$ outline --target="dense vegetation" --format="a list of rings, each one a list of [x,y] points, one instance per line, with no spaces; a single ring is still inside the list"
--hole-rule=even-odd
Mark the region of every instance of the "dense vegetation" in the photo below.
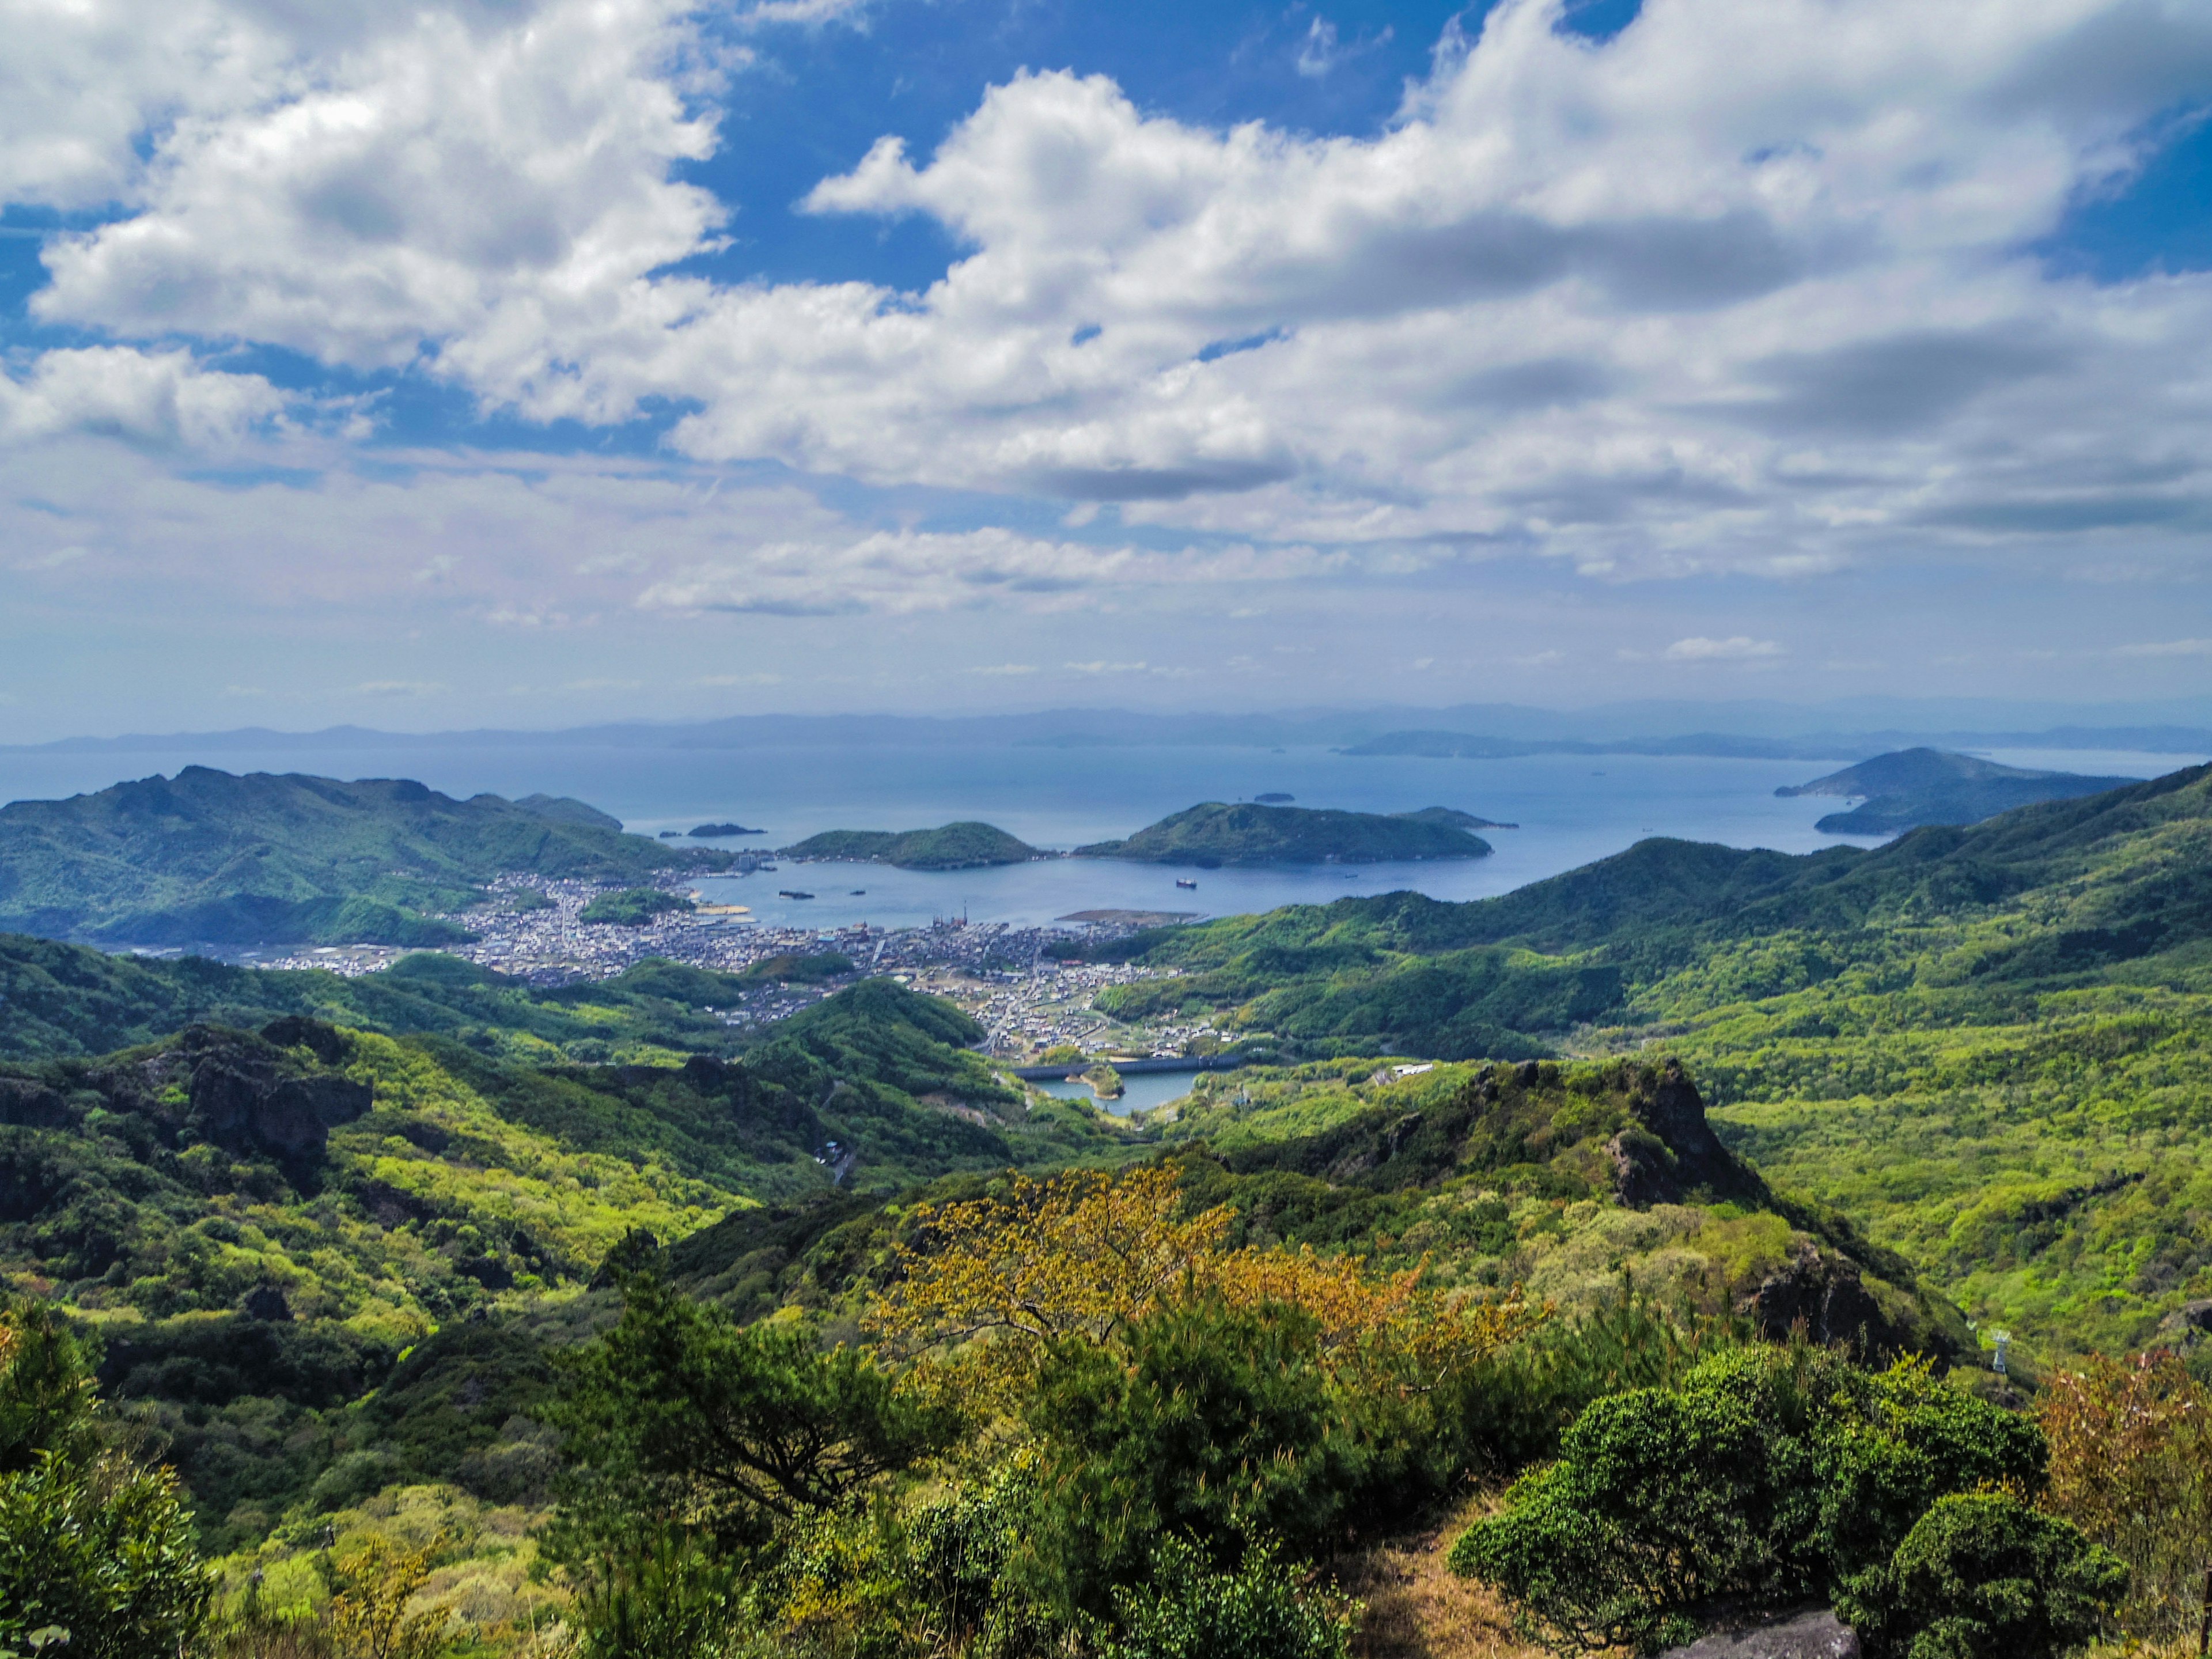
[[[382,973],[349,978],[319,971],[252,970],[188,957],[167,961],[118,956],[27,936],[0,934],[0,1058],[43,1058],[95,1054],[151,1041],[195,1023],[255,1029],[279,1017],[298,1014],[398,1036],[439,1035],[486,1053],[532,1060],[675,1062],[689,1053],[733,1054],[744,1040],[716,1015],[740,1006],[761,979],[650,958],[608,980],[546,989],[440,952],[411,953]]]
[[[2169,1642],[2193,1631],[2212,1526],[2202,1317],[2201,963],[2212,959],[2212,771],[1810,860],[1658,842],[1495,902],[1453,907],[1402,895],[1139,936],[1125,949],[1179,971],[1109,993],[1127,1007],[1204,1005],[1294,1063],[1207,1074],[1175,1109],[1128,1124],[1024,1092],[977,1055],[966,1016],[885,980],[862,981],[746,1041],[721,1018],[764,981],[844,977],[846,958],[794,957],[739,976],[645,963],[617,980],[550,993],[427,953],[364,981],[116,958],[36,939],[0,939],[0,1273],[21,1299],[0,1312],[0,1603],[70,1610],[0,1626],[0,1643],[145,1658],[533,1654],[1133,1659],[1348,1659],[1380,1552],[1446,1549],[1507,1616],[1559,1646],[1649,1650],[1723,1616],[1832,1599],[1879,1656],[2061,1656],[2104,1635]],[[2011,1379],[1994,1376],[1948,1288],[2021,1331]],[[2184,1357],[2058,1368],[2071,1346],[2137,1344],[2165,1320]],[[211,1604],[188,1520],[225,1587]]]
[[[948,870],[1021,863],[1043,855],[995,825],[964,820],[936,828],[901,832],[850,830],[824,830],[781,851],[786,857],[879,862],[911,869]]]
[[[1140,934],[1118,950],[1182,974],[1112,989],[1116,1012],[1210,1008],[1231,1031],[1272,1034],[1310,1053],[1524,1054],[1663,1045],[1712,1091],[1719,1132],[1777,1182],[1840,1207],[1876,1238],[1922,1264],[1978,1319],[2019,1331],[2027,1357],[2140,1346],[2212,1289],[2212,1167],[2202,1148],[2212,1108],[2212,771],[2200,768],[2095,797],[2022,809],[1972,828],[1923,828],[1872,852],[1841,848],[1803,857],[1660,841],[1495,899],[1454,906],[1403,893]]]
[[[1430,808],[1407,814],[1384,815],[1291,806],[1208,802],[1171,815],[1128,837],[1079,847],[1073,855],[1192,865],[1200,867],[1334,861],[1365,862],[1482,857],[1492,849],[1468,827],[1472,820],[1447,808]]]
[[[659,888],[627,888],[594,896],[580,911],[579,921],[588,925],[641,926],[663,915],[693,911],[696,907],[693,899]]]
[[[633,883],[670,867],[714,866],[729,855],[705,849],[678,852],[622,832],[619,823],[580,802],[542,797],[515,803],[487,793],[460,802],[408,781],[370,780],[349,783],[301,775],[234,775],[192,766],[171,779],[157,776],[58,801],[19,801],[0,808],[0,928],[112,944],[358,942],[428,945],[465,937],[465,930],[438,917],[482,901],[485,884],[501,873]]]
[[[2095,794],[2129,785],[2133,780],[2014,768],[1977,757],[1923,747],[1882,755],[1800,786],[1777,789],[1779,796],[1824,795],[1860,799],[1860,805],[1821,817],[1815,827],[1827,833],[1881,836],[1924,824],[1970,825],[2021,805]]]

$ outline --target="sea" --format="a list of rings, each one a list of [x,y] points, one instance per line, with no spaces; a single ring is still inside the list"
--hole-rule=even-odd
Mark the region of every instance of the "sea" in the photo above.
[[[306,772],[343,778],[409,777],[453,795],[550,793],[580,798],[646,835],[732,821],[765,833],[711,845],[768,851],[827,829],[908,830],[969,818],[989,822],[1040,848],[1060,849],[1128,834],[1192,804],[1288,794],[1298,805],[1389,813],[1442,805],[1515,827],[1480,831],[1494,852],[1478,860],[1208,871],[1100,860],[1049,860],[984,870],[926,873],[859,863],[778,861],[775,870],[700,881],[706,899],[750,907],[753,923],[792,928],[902,927],[963,915],[970,924],[1048,925],[1082,911],[1122,910],[1211,917],[1411,889],[1444,901],[1486,897],[1585,864],[1655,835],[1803,854],[1846,840],[1815,830],[1814,821],[1844,805],[1833,797],[1778,798],[1774,791],[1834,771],[1844,763],[1626,756],[1540,756],[1496,760],[1350,756],[1323,748],[918,746],[708,750],[546,745],[416,746],[194,753],[185,743],[145,751],[0,750],[0,800],[63,797],[197,763],[233,771]],[[2148,779],[2207,757],[2110,750],[1986,750],[2005,764]]]

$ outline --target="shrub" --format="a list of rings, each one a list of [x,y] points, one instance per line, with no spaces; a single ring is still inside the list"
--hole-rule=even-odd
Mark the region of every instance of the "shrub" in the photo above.
[[[1914,1361],[1869,1377],[1832,1352],[1801,1345],[1727,1352],[1693,1368],[1677,1389],[1641,1389],[1595,1401],[1564,1435],[1559,1461],[1517,1483],[1503,1513],[1471,1527],[1451,1553],[1454,1570],[1497,1584],[1522,1602],[1526,1618],[1568,1645],[1590,1649],[1621,1643],[1649,1650],[1692,1632],[1699,1613],[1720,1600],[1775,1607],[1824,1595],[1846,1575],[1884,1560],[1937,1496],[2002,1482],[2031,1492],[2041,1485],[2044,1447],[2034,1426],[1947,1386]]]
[[[1338,1533],[1359,1453],[1334,1413],[1324,1377],[1311,1358],[1316,1322],[1290,1308],[1231,1309],[1218,1303],[1167,1307],[1139,1322],[1115,1347],[1062,1343],[1043,1366],[1030,1409],[1030,1425],[1046,1445],[1038,1543],[1033,1556],[1063,1617],[1106,1614],[1114,1589],[1139,1581],[1166,1535],[1178,1535],[1217,1570],[1238,1559],[1247,1537],[1263,1531],[1303,1553]]]
[[[747,1650],[745,1603],[740,1576],[730,1561],[707,1541],[673,1525],[635,1534],[602,1558],[594,1574],[584,1581],[575,1603],[580,1651],[584,1659],[732,1659]]]
[[[1114,1599],[1120,1633],[1104,1645],[1107,1659],[1346,1659],[1356,1604],[1333,1592],[1300,1588],[1267,1547],[1254,1546],[1232,1571],[1216,1571],[1204,1551],[1173,1537],[1162,1540],[1152,1553],[1150,1571],[1143,1584],[1118,1590]]]
[[[1954,1494],[1938,1501],[1911,1528],[1888,1561],[1852,1578],[1838,1600],[1838,1612],[1856,1632],[1871,1659],[2059,1659],[2093,1640],[2126,1589],[2127,1569],[2115,1555],[2087,1540],[2069,1522],[2037,1513],[2009,1496],[1987,1493]]]
[[[2130,1588],[2118,1620],[2126,1635],[2145,1642],[2172,1641],[2199,1628],[2204,1571],[2212,1559],[2212,1392],[2168,1351],[2124,1363],[2095,1358],[2081,1373],[2054,1376],[2038,1412],[2051,1446],[2051,1475],[2047,1506],[2118,1555],[2130,1569]]]
[[[104,1443],[106,1426],[95,1413],[88,1348],[51,1309],[26,1304],[0,1305],[0,1649],[19,1649],[35,1632],[66,1630],[68,1653],[81,1659],[165,1659],[188,1646],[205,1622],[214,1582],[194,1545],[191,1525],[169,1471],[145,1469]]]
[[[206,1620],[214,1580],[193,1547],[191,1525],[168,1471],[138,1471],[112,1454],[85,1463],[42,1452],[27,1470],[0,1477],[0,1648],[18,1648],[33,1631],[58,1626],[70,1632],[66,1651],[77,1659],[167,1659],[188,1646]]]

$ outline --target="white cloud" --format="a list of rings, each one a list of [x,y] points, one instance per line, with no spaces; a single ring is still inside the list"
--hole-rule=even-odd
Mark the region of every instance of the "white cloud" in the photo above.
[[[964,252],[940,283],[910,295],[856,282],[725,286],[663,268],[715,242],[730,208],[677,175],[712,146],[715,99],[742,99],[677,0],[460,0],[348,12],[206,0],[0,0],[0,189],[25,202],[118,204],[118,222],[52,244],[39,316],[134,339],[268,342],[356,367],[415,363],[535,419],[624,420],[651,398],[695,403],[672,442],[704,461],[764,458],[859,478],[1119,503],[1123,523],[1231,550],[1169,555],[1001,531],[860,532],[809,502],[737,532],[721,507],[668,489],[665,519],[616,526],[562,581],[652,611],[921,611],[988,603],[1036,609],[1164,582],[1308,580],[1533,550],[1603,580],[1741,571],[1784,580],[1944,548],[1978,559],[2051,546],[2079,568],[2121,550],[2138,568],[2200,561],[2212,511],[2212,279],[2197,273],[2103,287],[2050,275],[2029,251],[2076,199],[2127,175],[2146,119],[2212,84],[2212,12],[2185,0],[1657,0],[1602,47],[1561,33],[1557,0],[1504,0],[1376,137],[1312,138],[1252,123],[1218,131],[1147,113],[1103,77],[1032,73],[993,89],[927,157],[887,138],[806,199],[814,213],[932,218]],[[149,353],[52,354],[0,386],[0,428],[20,438],[105,429],[144,442],[230,442],[282,413],[264,381],[205,372],[167,344]],[[574,473],[548,490],[486,475],[464,487],[479,509],[519,514],[437,532],[495,550],[489,569],[440,574],[491,616],[585,615],[521,579]],[[768,0],[738,21],[804,25],[858,12],[836,0]],[[1305,42],[1316,64],[1346,48],[1317,18]],[[353,579],[285,569],[280,583]]]
[[[21,376],[0,374],[0,441],[27,442],[73,432],[100,433],[149,444],[206,447],[233,444],[282,413],[285,398],[263,377],[203,370],[185,350],[153,352],[106,347],[49,351],[36,358]]]
[[[2191,638],[2158,642],[2128,644],[2118,647],[2118,655],[2132,658],[2160,658],[2212,655],[2212,640]]]
[[[961,672],[969,674],[993,677],[1024,677],[1039,672],[1036,665],[1010,662],[1004,664],[967,667]]]
[[[1661,654],[1663,660],[1676,662],[1741,661],[1772,659],[1785,654],[1783,647],[1773,641],[1758,641],[1744,635],[1721,639],[1695,636],[1679,640],[1668,646]]]
[[[1107,586],[1149,591],[1169,586],[1299,578],[1343,568],[1343,562],[1303,548],[1266,550],[1241,546],[1165,553],[1135,548],[1043,540],[1000,527],[954,532],[879,531],[848,539],[771,542],[748,546],[741,554],[687,565],[646,587],[637,603],[646,609],[820,615],[872,611],[898,614],[993,603],[1051,611],[1082,603],[1086,591]]]
[[[40,318],[143,335],[177,331],[288,345],[337,363],[402,365],[426,349],[450,349],[460,370],[499,362],[519,343],[538,362],[561,335],[608,307],[646,270],[700,247],[722,216],[711,195],[670,179],[672,167],[710,150],[709,124],[686,112],[678,86],[692,39],[673,0],[527,0],[514,8],[366,9],[362,27],[329,40],[282,35],[239,46],[259,16],[240,10],[215,35],[264,67],[218,107],[189,101],[125,186],[137,213],[91,232],[52,239],[44,255],[54,281],[32,301]]]

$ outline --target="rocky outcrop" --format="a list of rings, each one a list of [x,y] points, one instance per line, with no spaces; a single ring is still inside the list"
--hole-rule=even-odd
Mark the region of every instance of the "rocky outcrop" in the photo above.
[[[237,1156],[261,1152],[288,1161],[319,1155],[325,1146],[330,1130],[365,1115],[374,1103],[371,1085],[334,1074],[289,1076],[275,1073],[273,1068],[240,1064],[237,1057],[204,1059],[194,1070],[189,1087],[190,1118],[204,1137]]]
[[[1711,1129],[1701,1095],[1678,1062],[1669,1060],[1659,1072],[1645,1073],[1627,1103],[1636,1121],[1612,1139],[1605,1147],[1615,1167],[1615,1192],[1622,1202],[1634,1207],[1683,1201],[1696,1196],[1762,1201],[1766,1195],[1759,1177],[1729,1152]]]
[[[343,1036],[321,1022],[287,1020],[270,1027],[285,1043],[218,1027],[189,1026],[167,1047],[142,1062],[102,1076],[100,1086],[119,1103],[132,1099],[169,1137],[212,1143],[236,1158],[270,1158],[298,1174],[320,1161],[331,1130],[367,1115],[374,1104],[373,1087],[324,1066],[322,1052],[343,1053]]]
[[[1802,1326],[1809,1340],[1824,1345],[1837,1344],[1869,1358],[1896,1354],[1911,1346],[1864,1285],[1857,1265],[1838,1254],[1824,1251],[1808,1240],[1801,1242],[1789,1261],[1769,1274],[1738,1304],[1738,1310],[1753,1317],[1764,1336],[1780,1340]]]
[[[1711,1632],[1693,1644],[1668,1650],[1660,1659],[1859,1659],[1863,1650],[1856,1635],[1828,1610],[1821,1609]]]

